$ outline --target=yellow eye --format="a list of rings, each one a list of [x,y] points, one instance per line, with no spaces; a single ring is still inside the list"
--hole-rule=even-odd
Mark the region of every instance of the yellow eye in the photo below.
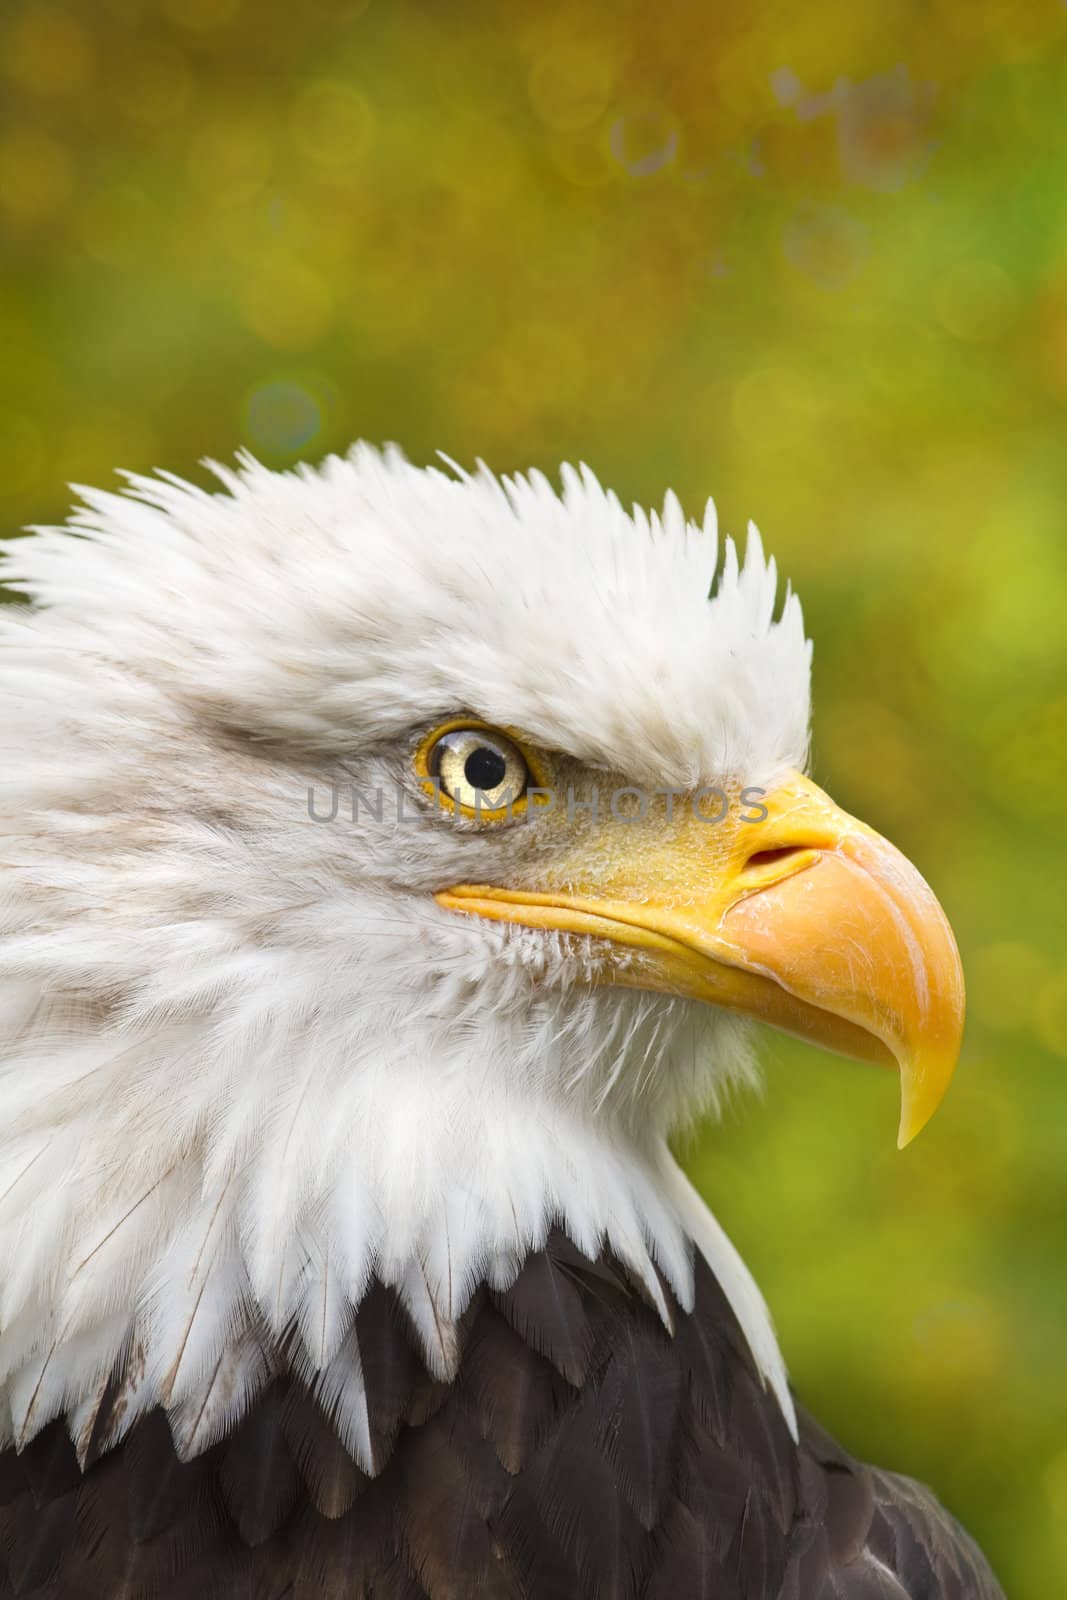
[[[519,809],[525,802],[525,794],[531,780],[526,759],[513,741],[496,730],[477,726],[454,726],[438,734],[422,753],[418,763],[425,777],[435,782],[440,794],[455,806],[474,814],[498,814],[510,808]]]

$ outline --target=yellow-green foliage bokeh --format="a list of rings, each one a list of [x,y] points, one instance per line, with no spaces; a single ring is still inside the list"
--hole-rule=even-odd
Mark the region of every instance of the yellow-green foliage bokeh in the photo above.
[[[728,529],[755,518],[802,597],[816,646],[814,772],[839,800],[891,835],[931,878],[955,923],[970,980],[970,1030],[957,1081],[935,1123],[905,1155],[896,1154],[892,1078],[769,1039],[766,1103],[740,1105],[689,1149],[690,1168],[765,1287],[799,1391],[845,1442],[880,1462],[927,1477],[986,1545],[1013,1600],[1052,1600],[1067,1584],[1067,849],[1062,752],[1067,734],[1067,114],[1067,9],[1051,0],[814,0],[809,5],[408,3],[352,0],[7,0],[0,17],[0,350],[0,493],[5,531],[62,516],[69,480],[107,482],[114,467],[195,472],[197,459],[246,447],[278,466],[366,437],[508,469],[581,456],[626,497],[656,500],[672,484],[694,512],[712,492]]]

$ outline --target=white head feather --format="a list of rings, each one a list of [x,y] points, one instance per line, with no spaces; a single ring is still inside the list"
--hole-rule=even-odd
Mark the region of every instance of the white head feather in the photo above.
[[[69,526],[12,545],[9,577],[38,604],[0,613],[2,787],[0,828],[0,1436],[23,1442],[60,1411],[84,1441],[109,1372],[124,1361],[128,1423],[145,1405],[167,1403],[181,1450],[201,1449],[265,1377],[264,1338],[297,1335],[298,1360],[338,1396],[351,1447],[372,1467],[358,1372],[344,1335],[371,1273],[399,1286],[438,1372],[452,1367],[456,1321],[480,1279],[504,1285],[557,1217],[587,1252],[608,1244],[659,1297],[654,1261],[684,1305],[691,1299],[690,1238],[710,1256],[766,1375],[792,1417],[781,1361],[759,1292],[667,1153],[669,1129],[751,1071],[741,1024],[688,1002],[586,985],[594,952],[577,942],[457,916],[434,903],[432,890],[535,858],[536,830],[466,832],[419,811],[314,822],[307,789],[352,781],[361,793],[411,788],[410,749],[436,721],[468,711],[633,784],[679,788],[735,780],[762,786],[806,755],[809,653],[795,597],[775,620],[776,575],[752,529],[743,567],[727,540],[720,575],[714,508],[697,528],[669,496],[661,514],[627,513],[587,470],[563,469],[561,496],[543,479],[427,471],[363,446],[316,469],[277,475],[246,459],[213,496],[171,477],[131,478],[125,495],[87,491]]]

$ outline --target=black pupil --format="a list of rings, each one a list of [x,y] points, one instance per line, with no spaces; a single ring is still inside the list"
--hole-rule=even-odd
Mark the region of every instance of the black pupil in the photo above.
[[[490,792],[502,783],[506,775],[507,768],[505,758],[496,750],[484,746],[476,748],[467,758],[464,765],[464,775],[471,788]]]

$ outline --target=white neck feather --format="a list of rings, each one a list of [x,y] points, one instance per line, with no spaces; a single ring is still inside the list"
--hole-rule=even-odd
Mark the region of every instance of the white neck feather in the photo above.
[[[262,1354],[284,1341],[298,1369],[338,1400],[349,1445],[365,1468],[373,1468],[359,1369],[348,1332],[371,1275],[396,1286],[421,1337],[428,1366],[443,1379],[456,1370],[458,1321],[479,1282],[505,1289],[557,1221],[590,1257],[607,1247],[630,1269],[670,1324],[659,1273],[684,1309],[693,1306],[692,1245],[703,1252],[734,1309],[756,1361],[792,1427],[793,1413],[782,1362],[764,1303],[736,1252],[681,1173],[658,1131],[641,1134],[626,1120],[516,1089],[495,1067],[479,1075],[444,1058],[431,1066],[400,1050],[341,1079],[317,1056],[315,1074],[270,1049],[243,1058],[243,1084],[203,1097],[194,1082],[207,1037],[200,1027],[176,1025],[145,1038],[99,1036],[68,1048],[36,1056],[38,1093],[16,1105],[16,1086],[28,1082],[25,1057],[5,1072],[8,1134],[0,1145],[0,1257],[7,1263],[0,1298],[0,1443],[23,1445],[57,1414],[67,1415],[75,1442],[85,1448],[108,1377],[123,1367],[128,1390],[124,1427],[153,1403],[167,1406],[181,1453],[203,1449],[253,1397],[268,1371]],[[150,1091],[160,1072],[187,1079],[188,1105],[159,1126]],[[254,1144],[238,1149],[241,1129],[256,1129]]]

